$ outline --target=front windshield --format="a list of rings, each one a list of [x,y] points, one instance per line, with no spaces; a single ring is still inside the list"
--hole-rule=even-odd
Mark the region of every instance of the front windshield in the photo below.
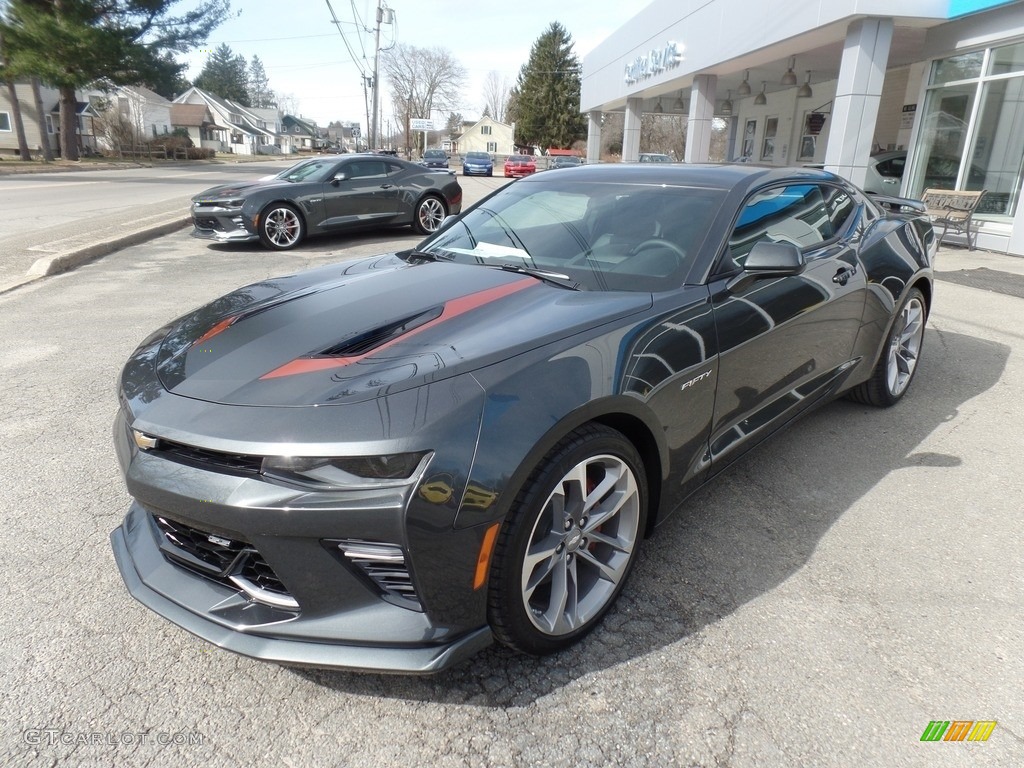
[[[332,170],[337,163],[336,159],[329,160],[320,158],[303,161],[277,174],[276,178],[292,182],[312,181],[321,180]]]
[[[588,290],[661,291],[680,286],[692,265],[725,194],[717,189],[640,184],[549,181],[545,183],[518,183],[509,185],[463,214],[461,218],[434,235],[417,248],[439,258],[461,263],[493,266],[510,265],[545,271],[567,277],[572,282]]]
[[[485,160],[489,159],[489,154],[482,152],[470,152],[466,154],[467,159],[476,160]]]

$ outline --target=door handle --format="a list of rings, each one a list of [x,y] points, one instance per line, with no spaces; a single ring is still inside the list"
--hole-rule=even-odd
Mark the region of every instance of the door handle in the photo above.
[[[393,187],[395,185],[389,184],[384,184],[380,185],[381,190],[382,189],[389,189]]]
[[[843,286],[845,286],[849,279],[856,274],[856,267],[844,266],[838,270],[832,279],[833,282]]]

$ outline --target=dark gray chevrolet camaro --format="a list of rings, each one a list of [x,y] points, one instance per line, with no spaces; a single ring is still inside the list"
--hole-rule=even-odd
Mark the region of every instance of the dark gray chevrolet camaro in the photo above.
[[[261,241],[268,249],[285,250],[298,246],[306,237],[363,228],[410,225],[422,235],[435,232],[446,216],[460,213],[463,191],[453,173],[424,167],[398,158],[369,154],[318,156],[301,161],[275,175],[255,181],[221,185],[205,190],[192,198],[193,237],[221,242]]]
[[[594,628],[621,592],[645,536],[701,484],[795,417],[843,393],[866,403],[890,407],[904,396],[916,369],[931,297],[935,237],[919,203],[871,198],[825,171],[728,166],[607,165],[540,174],[509,184],[444,225],[417,248],[247,285],[167,325],[142,342],[123,369],[114,439],[133,504],[111,542],[129,592],[159,614],[225,649],[266,660],[316,666],[411,672],[437,671],[497,640],[521,651],[540,655],[566,647]]]

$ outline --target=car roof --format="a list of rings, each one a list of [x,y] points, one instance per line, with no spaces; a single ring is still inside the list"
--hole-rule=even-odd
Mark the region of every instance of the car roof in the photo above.
[[[842,181],[839,177],[827,171],[808,168],[761,166],[750,164],[660,164],[608,163],[604,164],[585,164],[564,170],[565,175],[559,174],[560,183],[573,179],[596,183],[660,184],[678,186],[697,186],[728,190],[750,188],[777,181],[787,180],[828,181]],[[523,183],[548,183],[540,173],[537,177],[524,179]]]

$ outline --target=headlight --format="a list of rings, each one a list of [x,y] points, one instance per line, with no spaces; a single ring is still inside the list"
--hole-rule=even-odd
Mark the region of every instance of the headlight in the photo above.
[[[420,475],[429,461],[429,451],[364,457],[265,457],[262,466],[262,474],[268,477],[325,490],[363,488],[376,488],[406,485],[412,478]]]
[[[218,200],[212,200],[194,199],[192,207],[207,207],[215,211],[232,210],[240,209],[244,203],[244,199]]]

